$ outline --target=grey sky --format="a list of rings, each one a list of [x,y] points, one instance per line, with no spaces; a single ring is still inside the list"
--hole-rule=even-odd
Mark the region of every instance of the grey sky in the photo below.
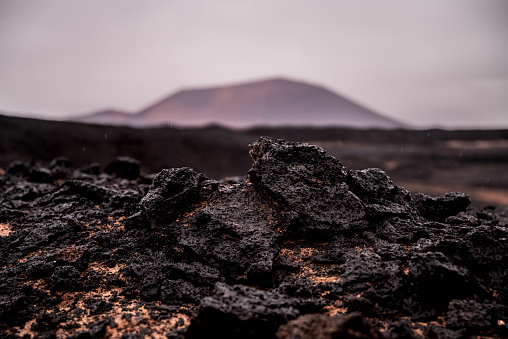
[[[0,0],[0,111],[41,116],[60,117],[111,108],[134,112],[180,89],[228,84],[280,76],[322,85],[388,116],[421,126],[439,125],[451,127],[508,127],[508,1],[504,0],[329,0],[300,1],[236,0],[193,1],[147,0]]]

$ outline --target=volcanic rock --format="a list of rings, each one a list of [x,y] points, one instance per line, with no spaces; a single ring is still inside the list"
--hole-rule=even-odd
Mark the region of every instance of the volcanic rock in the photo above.
[[[161,171],[155,178],[149,192],[142,200],[140,205],[144,213],[151,222],[152,227],[157,228],[170,224],[182,211],[186,211],[195,203],[199,201],[199,197],[200,184],[207,179],[207,178],[189,168],[175,168]]]
[[[340,161],[326,154],[324,150],[318,147],[300,143],[290,143],[280,140],[261,138],[258,142],[252,145],[250,153],[255,163],[249,173],[249,181],[257,186],[257,190],[265,193],[277,202],[283,204],[287,210],[287,218],[285,222],[290,231],[306,233],[311,230],[321,230],[327,233],[332,233],[341,229],[350,227],[365,216],[364,207],[359,198],[350,191],[345,181],[346,175],[344,168]]]
[[[186,337],[191,338],[201,338],[207,336],[226,338],[249,338],[272,337],[278,327],[292,319],[296,319],[300,314],[298,307],[298,301],[273,292],[262,291],[244,286],[229,286],[218,282],[212,296],[204,298],[201,303],[197,316],[188,329]]]
[[[11,163],[7,169],[7,174],[14,175],[28,176],[30,172],[30,167],[28,164],[18,160],[16,160]]]
[[[318,314],[310,314],[302,316],[283,325],[279,329],[276,334],[279,339],[307,338],[324,339],[340,338],[351,339],[356,338],[381,339],[385,337],[376,329],[371,326],[360,314],[353,314],[346,316],[330,316]]]
[[[75,267],[71,266],[60,266],[55,268],[52,276],[52,280],[55,288],[70,290],[78,290],[81,284],[80,273]]]
[[[454,192],[436,197],[432,197],[421,193],[415,194],[415,204],[422,215],[430,220],[440,221],[445,219],[446,217],[453,216],[462,211],[464,211],[471,202],[468,195],[460,192]]]
[[[165,169],[153,178],[128,169],[130,161],[101,174],[97,165],[73,171],[67,160],[59,158],[47,165],[14,162],[2,176],[0,188],[0,337],[140,338],[145,337],[194,338],[209,337],[236,338],[415,338],[424,337],[449,338],[472,336],[507,337],[508,314],[508,209],[490,208],[479,211],[468,209],[469,199],[464,193],[452,193],[437,197],[411,193],[393,183],[382,169],[349,170],[318,146],[263,137],[251,145],[252,168],[247,177],[217,181],[186,167]],[[45,173],[53,179],[33,178],[32,173]]]
[[[131,180],[135,179],[139,176],[140,170],[140,166],[139,162],[135,159],[128,157],[117,157],[116,159],[108,163],[104,170],[104,172],[109,174],[113,174],[121,178],[125,178]]]

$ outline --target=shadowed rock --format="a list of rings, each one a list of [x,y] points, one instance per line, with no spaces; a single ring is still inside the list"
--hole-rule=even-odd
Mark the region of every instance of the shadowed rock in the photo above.
[[[282,204],[294,213],[289,222],[301,226],[305,224],[321,224],[314,228],[327,228],[331,230],[343,228],[353,222],[361,220],[365,215],[363,205],[356,195],[350,192],[345,182],[346,176],[343,165],[336,159],[327,155],[322,148],[308,144],[288,142],[282,140],[263,137],[251,146],[250,154],[255,164],[249,172],[249,180],[271,197]]]
[[[272,285],[272,277],[273,261],[278,252],[280,247],[278,243],[279,233],[272,225],[276,224],[275,211],[269,207],[258,202],[252,191],[244,183],[233,186],[222,187],[214,195],[214,201],[201,209],[189,220],[189,226],[182,228],[177,242],[195,257],[218,269],[230,281],[250,281],[255,284],[266,285]]]
[[[273,338],[276,331],[279,326],[300,315],[297,301],[279,294],[257,290],[244,286],[230,286],[218,283],[212,296],[204,298],[201,303],[196,320],[192,322],[186,334],[187,338],[219,337],[224,338]]]
[[[278,339],[312,338],[317,339],[329,339],[338,338],[351,339],[355,338],[374,339],[383,339],[384,337],[379,331],[371,326],[368,321],[359,314],[353,314],[346,316],[329,316],[317,314],[311,314],[302,316],[283,325],[279,329],[276,334]]]
[[[152,185],[149,191],[139,204],[154,228],[159,228],[170,223],[175,220],[177,216],[188,210],[193,204],[199,201],[199,197],[200,184],[207,178],[203,175],[196,172],[189,168],[175,168],[171,169],[166,169],[162,171],[155,177]]]
[[[140,171],[140,166],[139,162],[135,159],[128,157],[118,157],[112,161],[107,164],[104,170],[105,173],[110,174],[116,175],[118,177],[127,179],[132,180],[138,178]]]
[[[471,202],[468,195],[460,192],[453,192],[451,193],[447,193],[441,196],[433,197],[420,193],[416,194],[414,199],[416,206],[422,215],[428,219],[431,220],[441,221],[450,216],[456,215],[458,213],[464,211]]]
[[[55,288],[59,289],[70,290],[79,290],[81,283],[80,273],[75,267],[67,265],[68,266],[60,266],[56,267],[53,273],[52,278]]]

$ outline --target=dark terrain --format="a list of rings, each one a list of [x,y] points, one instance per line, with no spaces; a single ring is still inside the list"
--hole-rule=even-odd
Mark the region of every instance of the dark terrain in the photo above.
[[[508,130],[467,130],[457,131],[435,130],[362,130],[331,128],[260,128],[245,130],[231,130],[218,127],[191,129],[170,128],[136,129],[124,127],[98,126],[65,122],[56,122],[0,116],[0,170],[5,169],[13,160],[48,162],[59,156],[67,156],[75,168],[98,162],[102,169],[106,164],[117,156],[129,156],[140,160],[143,173],[156,173],[165,168],[188,166],[214,179],[245,174],[251,166],[247,145],[262,135],[315,144],[323,147],[332,155],[342,160],[350,170],[373,167],[383,168],[394,181],[412,191],[433,194],[441,194],[451,191],[461,191],[470,195],[474,206],[481,207],[486,204],[508,206]]]
[[[142,152],[144,146],[161,142],[158,148],[144,150],[159,155],[160,161],[182,161],[171,156],[174,148],[181,152],[193,140],[221,142],[216,157],[234,148],[234,141],[260,131],[236,132],[208,129],[216,138],[197,138],[202,131],[160,130],[147,132],[153,139],[141,139],[142,130],[121,138],[130,129],[113,129],[102,147],[90,140],[91,133],[104,133],[103,127],[52,124],[55,133],[69,143],[58,143],[46,134],[39,147],[55,151],[72,156],[77,147],[92,147],[71,160],[81,168],[73,168],[65,157],[41,164],[25,161],[11,163],[0,178],[0,337],[73,338],[418,338],[508,337],[508,210],[505,206],[471,209],[468,194],[454,192],[434,197],[411,192],[393,182],[381,169],[347,169],[320,147],[263,137],[250,146],[250,169],[239,173],[243,163],[227,174],[247,175],[219,181],[188,167],[167,166],[153,178],[140,173],[138,161],[123,157],[103,165],[85,165],[87,151],[93,161],[105,161],[107,151]],[[426,138],[422,133],[370,131],[378,138]],[[361,161],[381,156],[375,151],[348,155]],[[355,144],[349,139],[358,137],[356,132],[342,132],[341,142]],[[69,126],[80,127],[83,134],[71,133]],[[204,168],[214,158],[212,154],[200,163]],[[337,150],[346,153],[347,148],[336,142]],[[273,133],[302,133],[306,131],[288,130]],[[28,152],[20,146],[19,160]],[[157,132],[168,138],[157,141]],[[166,143],[171,136],[180,143]],[[328,133],[321,132],[323,143]],[[396,152],[387,148],[385,155]],[[145,166],[144,172],[156,170]]]

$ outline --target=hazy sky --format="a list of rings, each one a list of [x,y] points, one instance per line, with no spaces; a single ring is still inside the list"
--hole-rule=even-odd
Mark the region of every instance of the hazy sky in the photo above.
[[[0,0],[0,111],[27,115],[60,117],[111,108],[135,112],[180,89],[228,84],[281,76],[321,85],[388,116],[420,126],[439,125],[451,127],[508,127],[508,0],[329,0],[216,0],[212,1],[130,0]]]

